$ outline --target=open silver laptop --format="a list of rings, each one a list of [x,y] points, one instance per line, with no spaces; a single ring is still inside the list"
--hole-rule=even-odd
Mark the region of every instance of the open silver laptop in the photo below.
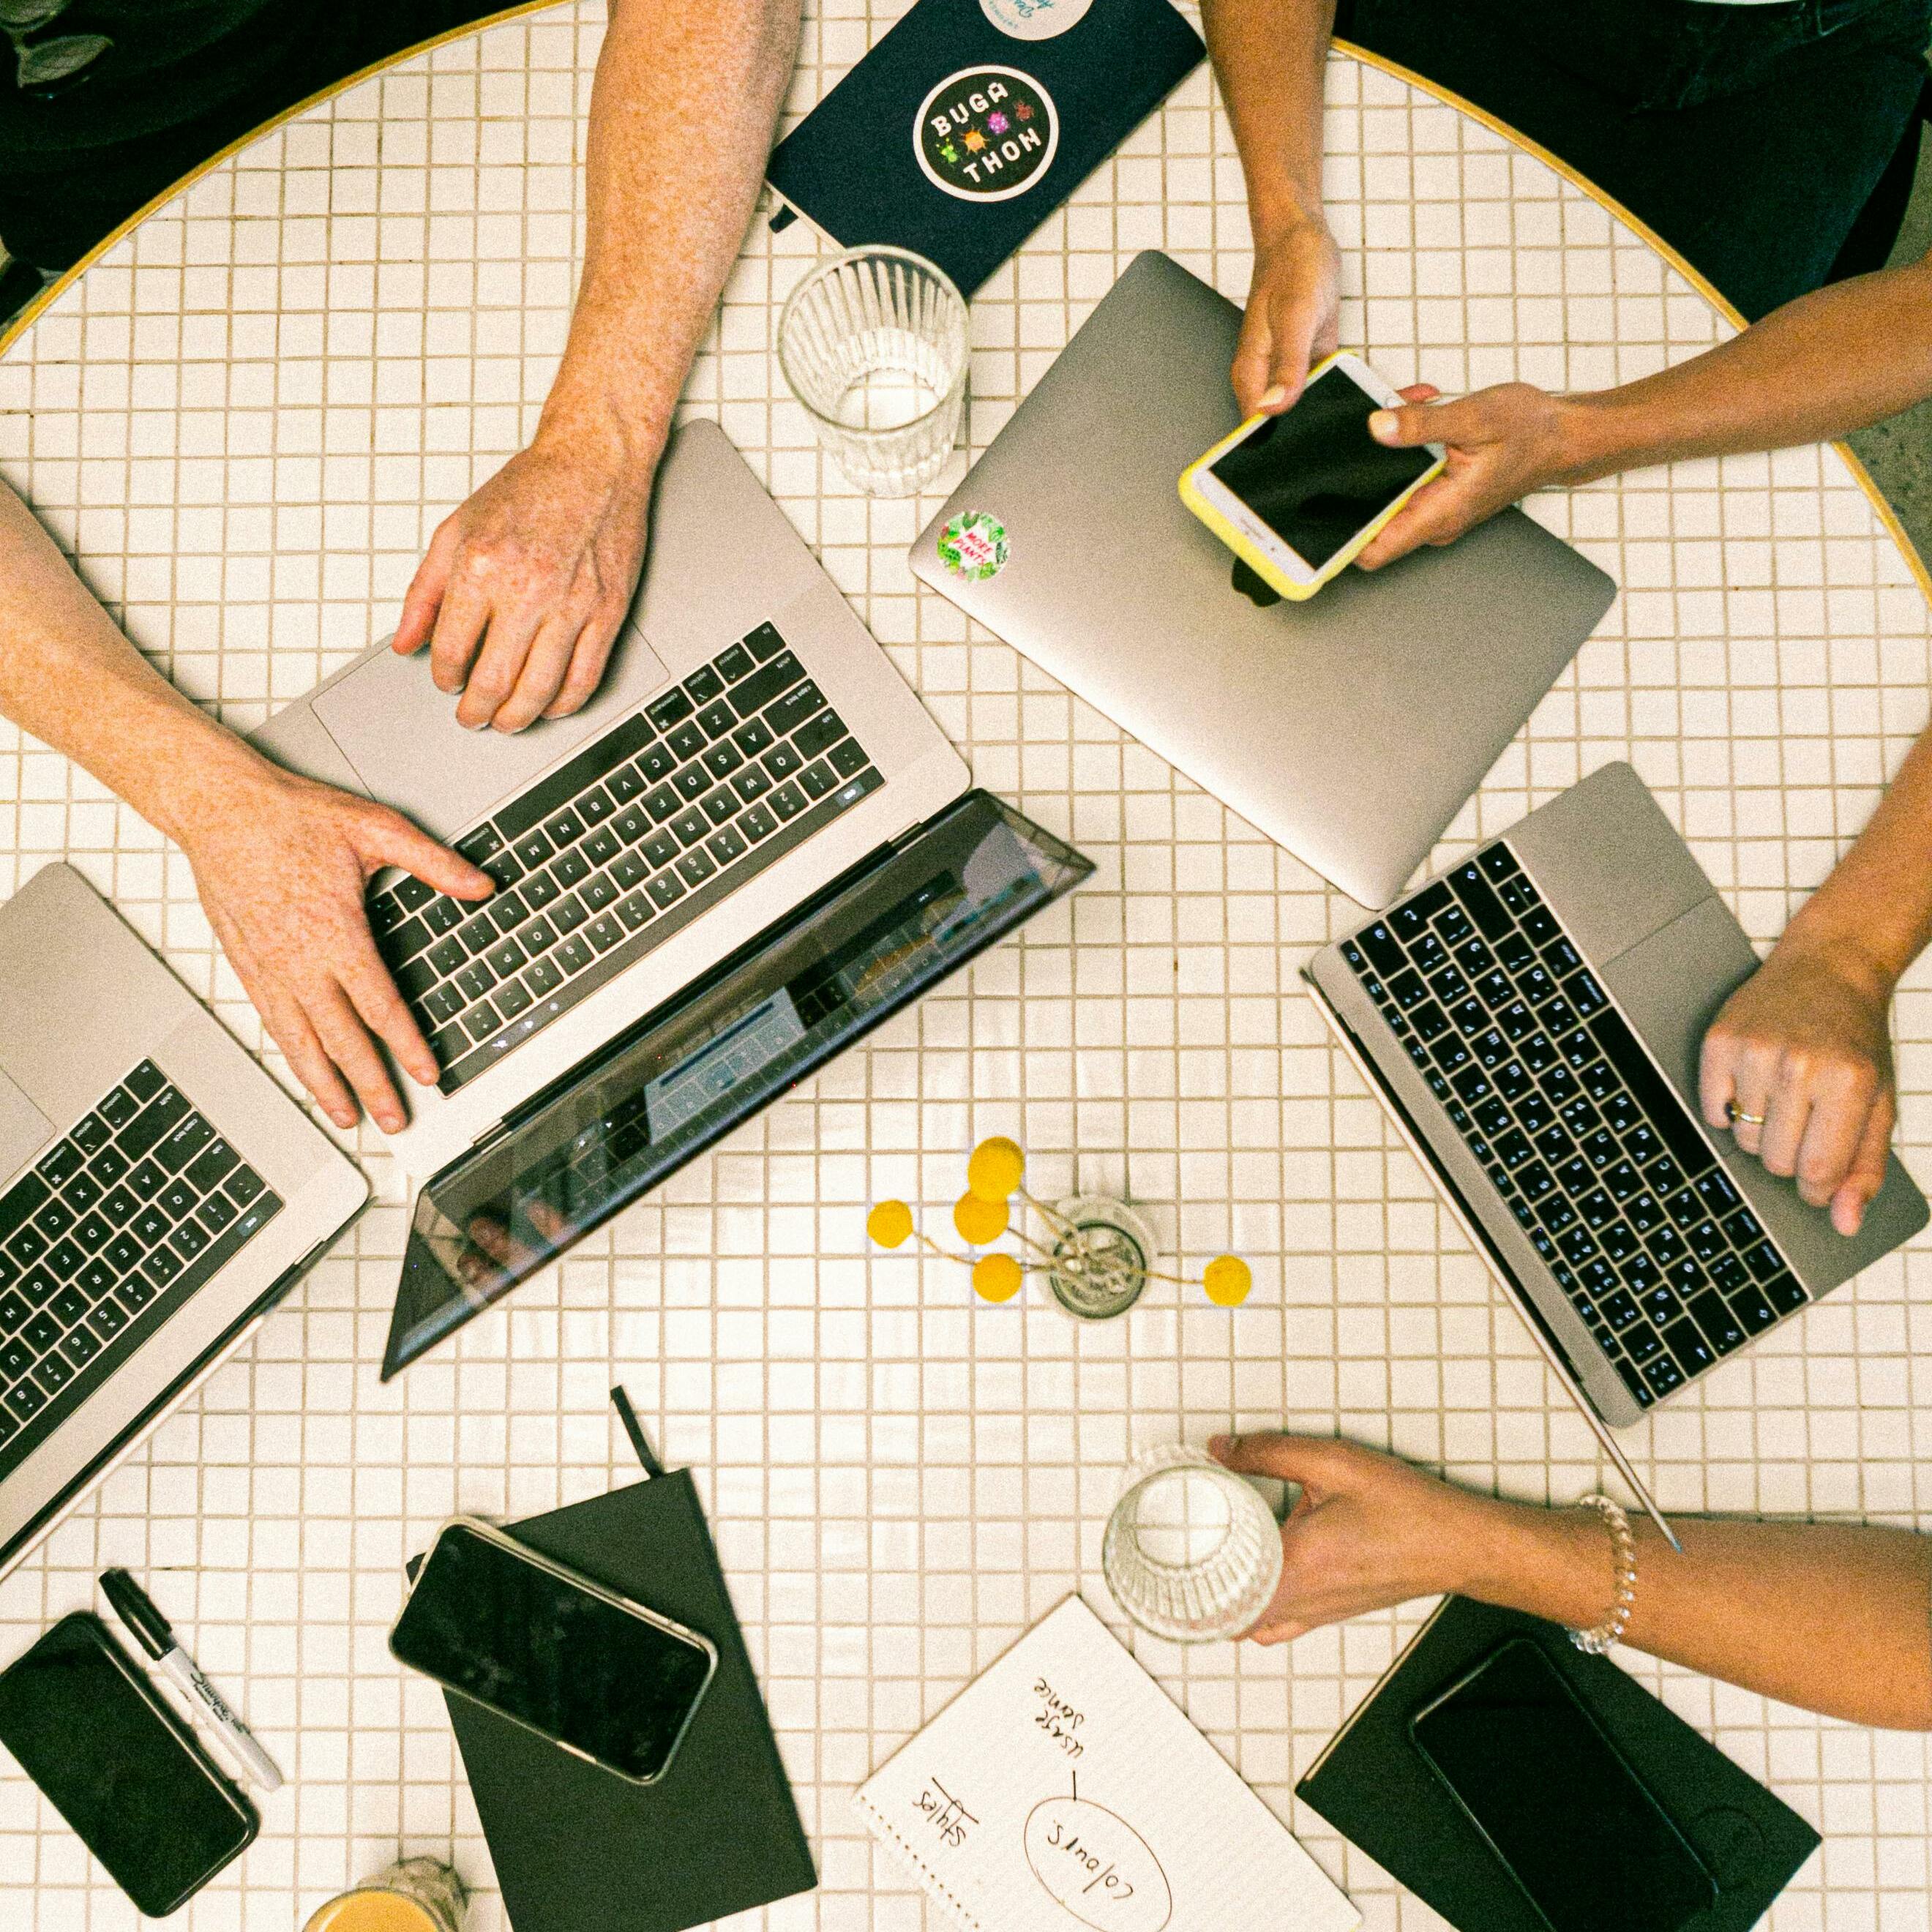
[[[498,899],[475,908],[393,878],[370,900],[380,941],[444,1070],[437,1090],[408,1087],[411,1121],[390,1143],[411,1174],[425,1177],[486,1140],[532,1096],[858,863],[959,799],[970,783],[967,768],[718,426],[698,420],[676,432],[658,469],[644,580],[600,691],[581,712],[514,734],[465,731],[430,679],[428,652],[400,658],[383,644],[274,716],[255,741],[285,765],[393,805],[482,865],[500,883]]]
[[[409,878],[378,880],[370,906],[380,944],[430,1036],[442,1077],[392,1144],[425,1183],[418,1194],[382,1368],[387,1377],[1091,872],[1090,862],[982,790],[716,425],[698,421],[676,435],[659,469],[644,584],[601,692],[581,714],[512,736],[463,731],[422,658],[402,660],[382,646],[272,720],[257,741],[288,764],[398,806],[490,872],[500,890],[480,908],[458,903]]]
[[[0,1570],[9,1567],[200,1378],[225,1357],[365,1202],[362,1175],[74,871],[58,863],[39,871],[0,911]]]
[[[1351,896],[1377,907],[1399,892],[1610,606],[1616,587],[1606,575],[1518,511],[1505,512],[1445,549],[1426,549],[1373,574],[1350,569],[1309,602],[1258,607],[1234,582],[1235,559],[1179,501],[1179,474],[1238,422],[1227,374],[1241,320],[1236,307],[1165,256],[1150,250],[1136,257],[910,550],[913,572]],[[976,511],[1004,526],[1006,560],[985,576],[956,572],[940,554],[947,524]]]
[[[1601,768],[1379,918],[1315,956],[1304,974],[1318,1004],[1586,1412],[1620,1428],[1911,1237],[1928,1221],[1925,1200],[1895,1157],[1857,1235],[1844,1238],[1785,1180],[1702,1124],[1697,1101],[1700,1046],[1717,1009],[1759,962],[1742,928],[1635,772],[1620,762]]]

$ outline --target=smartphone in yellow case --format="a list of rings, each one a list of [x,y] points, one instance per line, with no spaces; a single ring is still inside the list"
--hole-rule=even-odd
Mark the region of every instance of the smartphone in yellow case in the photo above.
[[[1401,398],[1358,357],[1343,351],[1316,365],[1293,407],[1280,414],[1252,416],[1189,466],[1178,480],[1182,502],[1268,585],[1286,599],[1308,598],[1352,562],[1418,490],[1444,469],[1445,453],[1438,444],[1390,449],[1373,440],[1366,419],[1376,409],[1401,407]]]

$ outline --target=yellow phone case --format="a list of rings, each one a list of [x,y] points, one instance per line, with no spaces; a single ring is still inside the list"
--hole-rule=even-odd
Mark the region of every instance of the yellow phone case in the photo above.
[[[1312,580],[1304,584],[1286,576],[1264,550],[1198,491],[1196,478],[1252,430],[1265,412],[1258,412],[1244,422],[1183,471],[1178,484],[1181,501],[1216,536],[1282,598],[1295,601],[1306,600],[1351,563],[1421,487],[1443,471],[1445,459],[1439,458],[1390,504],[1322,567]],[[1308,380],[1311,382],[1340,359],[1333,354],[1310,370]]]

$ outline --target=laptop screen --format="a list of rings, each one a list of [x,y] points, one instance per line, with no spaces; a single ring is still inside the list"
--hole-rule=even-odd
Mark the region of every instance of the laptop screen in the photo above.
[[[790,915],[525,1106],[498,1138],[450,1165],[423,1188],[416,1210],[382,1370],[386,1379],[880,1023],[1076,884],[1093,870],[1090,861],[986,793],[974,790],[893,851],[881,853]]]

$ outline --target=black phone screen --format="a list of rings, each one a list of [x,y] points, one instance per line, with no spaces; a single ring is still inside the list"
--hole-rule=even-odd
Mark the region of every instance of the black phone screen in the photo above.
[[[1672,1932],[1714,1901],[1716,1888],[1696,1856],[1536,1644],[1514,1638],[1411,1723],[1413,1740],[1473,1819],[1555,1932]]]
[[[404,1664],[631,1778],[649,1780],[664,1770],[708,1678],[712,1661],[709,1651],[589,1592],[490,1538],[458,1524],[443,1531],[424,1565],[391,1637],[391,1650]]]
[[[259,1820],[245,1798],[215,1775],[187,1732],[96,1617],[78,1612],[60,1621],[0,1676],[0,1741],[142,1913],[160,1917],[173,1911],[253,1839]]]
[[[1382,405],[1338,367],[1332,367],[1310,382],[1292,409],[1268,419],[1210,466],[1209,470],[1310,566],[1322,566],[1428,471],[1436,459],[1426,448],[1388,448],[1373,440],[1366,428],[1368,416]]]

